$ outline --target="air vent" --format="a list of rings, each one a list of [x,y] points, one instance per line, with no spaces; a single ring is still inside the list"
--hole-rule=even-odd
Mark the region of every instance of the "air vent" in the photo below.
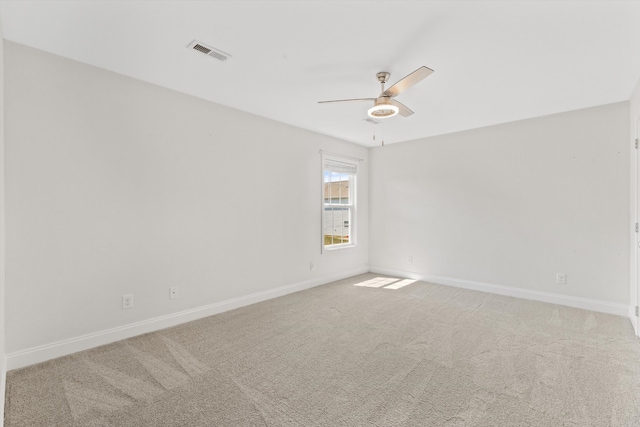
[[[190,49],[194,50],[203,54],[221,61],[225,61],[232,56],[231,55],[218,49],[212,47],[196,40],[193,40],[187,47]]]
[[[208,55],[217,59],[221,61],[223,61],[227,60],[228,56],[226,56],[213,50],[208,54]]]
[[[211,52],[211,49],[205,47],[200,44],[196,43],[194,47],[192,48],[203,53],[208,54]]]
[[[375,125],[380,124],[381,122],[372,118],[368,117],[366,118],[363,119],[363,120]]]

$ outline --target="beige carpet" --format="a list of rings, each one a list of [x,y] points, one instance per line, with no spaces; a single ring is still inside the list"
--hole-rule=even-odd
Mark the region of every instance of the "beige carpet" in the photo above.
[[[640,426],[640,347],[627,318],[419,282],[384,280],[367,274],[88,351],[8,373],[5,426],[446,426]]]

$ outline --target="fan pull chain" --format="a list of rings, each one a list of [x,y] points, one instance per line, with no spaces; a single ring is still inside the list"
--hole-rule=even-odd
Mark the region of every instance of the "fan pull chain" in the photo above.
[[[376,123],[374,126],[374,131],[372,137],[373,141],[376,141],[376,131],[378,127],[379,124],[382,124],[380,123]],[[384,145],[384,135],[382,131],[383,130],[383,126],[381,126],[381,143],[383,147]]]

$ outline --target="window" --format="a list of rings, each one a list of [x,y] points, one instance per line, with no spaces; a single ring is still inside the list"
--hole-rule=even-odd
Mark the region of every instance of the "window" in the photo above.
[[[356,202],[355,204],[357,164],[346,159],[323,156],[323,201],[322,222],[323,248],[328,249],[355,246]]]

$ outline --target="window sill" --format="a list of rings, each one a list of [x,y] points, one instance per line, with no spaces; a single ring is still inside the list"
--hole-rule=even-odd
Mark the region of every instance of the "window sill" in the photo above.
[[[358,245],[354,243],[353,244],[337,245],[325,246],[323,247],[323,251],[335,251],[345,249],[354,248]]]

